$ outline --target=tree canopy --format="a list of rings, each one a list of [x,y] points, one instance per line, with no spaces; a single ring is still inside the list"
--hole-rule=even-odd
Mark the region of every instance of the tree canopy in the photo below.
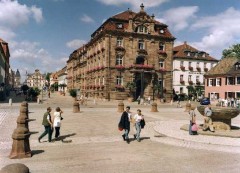
[[[231,46],[227,49],[224,49],[222,53],[222,58],[225,58],[229,56],[233,57],[237,57],[240,58],[240,44],[235,44]]]

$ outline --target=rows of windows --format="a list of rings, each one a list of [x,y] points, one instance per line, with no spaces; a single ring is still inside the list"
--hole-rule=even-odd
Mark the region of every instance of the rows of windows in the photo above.
[[[188,75],[188,82],[193,80],[192,75]],[[200,82],[200,76],[196,76],[196,83]],[[184,75],[180,75],[180,81],[184,81]]]
[[[240,85],[240,77],[226,77],[225,80],[225,85]],[[222,79],[220,78],[212,78],[208,79],[208,86],[219,86],[223,85],[222,83]]]
[[[145,49],[145,44],[144,40],[140,39],[138,41],[138,49],[143,50],[141,49]],[[119,47],[123,47],[123,38],[121,37],[117,37],[116,46]],[[164,51],[165,49],[165,44],[163,42],[159,42],[159,50]]]
[[[189,61],[188,63],[188,67],[192,67],[194,62]],[[196,68],[200,68],[200,62],[196,62]],[[184,66],[185,63],[183,63],[187,61],[180,61],[180,66]],[[203,68],[207,68],[207,62],[204,62],[204,64]],[[214,65],[214,63],[211,63],[211,69]]]

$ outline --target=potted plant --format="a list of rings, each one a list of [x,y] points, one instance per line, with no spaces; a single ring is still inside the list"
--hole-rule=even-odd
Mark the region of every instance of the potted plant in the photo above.
[[[69,92],[70,96],[72,96],[76,101],[77,94],[77,90],[75,89],[70,89]]]
[[[40,95],[41,91],[38,87],[33,87],[35,88],[30,88],[28,91],[28,97],[31,98],[32,101],[37,101],[37,97]]]

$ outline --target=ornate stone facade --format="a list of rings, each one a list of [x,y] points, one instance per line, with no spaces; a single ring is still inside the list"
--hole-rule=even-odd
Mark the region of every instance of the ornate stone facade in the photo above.
[[[129,95],[129,88],[126,87],[128,83],[135,84],[134,93],[135,99],[139,96],[146,97],[151,96],[156,98],[156,93],[152,90],[161,84],[161,95],[169,101],[172,96],[172,57],[174,38],[169,31],[166,25],[155,20],[154,15],[150,16],[144,11],[144,6],[141,4],[141,9],[138,13],[128,10],[111,17],[102,24],[91,36],[91,40],[85,45],[74,51],[70,56],[67,62],[68,84],[68,89],[74,88],[79,90],[86,96],[91,96],[109,99],[126,99]]]

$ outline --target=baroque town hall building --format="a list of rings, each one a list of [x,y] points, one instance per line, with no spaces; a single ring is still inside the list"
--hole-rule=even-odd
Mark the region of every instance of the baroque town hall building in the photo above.
[[[136,13],[130,10],[123,12],[111,17],[102,24],[91,36],[91,40],[85,45],[74,51],[70,56],[67,62],[68,84],[68,89],[80,89],[81,94],[92,97],[97,97],[109,99],[125,99],[128,97],[129,89],[125,87],[129,82],[136,85],[134,92],[135,99],[139,96],[143,97],[154,96],[153,89],[156,85],[160,86],[161,94],[167,101],[171,100],[173,91],[172,82],[172,69],[173,45],[175,39],[169,31],[168,26],[155,20],[153,15],[151,16],[145,13],[143,3],[141,6],[140,12]]]

